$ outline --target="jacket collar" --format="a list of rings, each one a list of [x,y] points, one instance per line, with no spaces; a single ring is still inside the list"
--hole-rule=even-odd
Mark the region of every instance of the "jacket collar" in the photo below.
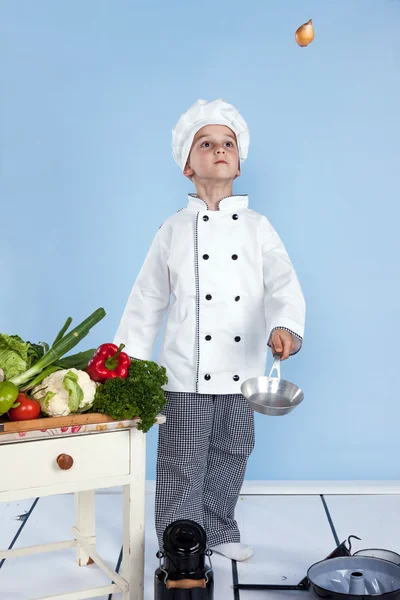
[[[218,204],[219,211],[225,211],[238,210],[243,209],[248,207],[248,195],[233,195],[221,199]],[[210,210],[206,202],[193,193],[188,195],[188,201],[187,208],[193,210]]]

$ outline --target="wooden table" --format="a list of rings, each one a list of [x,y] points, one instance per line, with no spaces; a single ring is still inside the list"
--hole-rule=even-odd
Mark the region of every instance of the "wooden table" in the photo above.
[[[0,501],[5,502],[68,493],[75,493],[75,524],[72,530],[72,539],[29,547],[0,551],[0,559],[70,548],[75,548],[77,565],[84,566],[94,562],[110,579],[110,585],[70,593],[46,596],[46,600],[78,600],[122,592],[122,600],[144,600],[144,549],[146,453],[146,435],[137,429],[138,420],[118,422],[104,415],[93,413],[60,418],[49,418],[17,423],[0,422]],[[123,486],[123,556],[120,575],[112,570],[96,552],[95,513],[95,489]],[[165,417],[158,415],[156,424],[165,423]]]

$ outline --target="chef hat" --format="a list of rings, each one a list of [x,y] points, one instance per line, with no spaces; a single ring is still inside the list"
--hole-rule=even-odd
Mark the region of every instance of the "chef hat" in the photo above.
[[[199,99],[180,118],[176,126],[172,131],[172,150],[174,159],[183,171],[187,161],[195,135],[202,128],[207,125],[224,125],[230,128],[236,135],[238,145],[239,157],[241,162],[247,158],[249,142],[249,133],[247,125],[245,121],[235,107],[221,99],[210,101]]]

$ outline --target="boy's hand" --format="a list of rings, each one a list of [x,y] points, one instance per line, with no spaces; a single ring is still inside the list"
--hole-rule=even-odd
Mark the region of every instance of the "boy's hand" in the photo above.
[[[291,352],[295,348],[295,344],[291,333],[285,330],[278,329],[273,332],[271,339],[271,348],[273,355],[281,355],[281,360],[284,360],[288,358]]]

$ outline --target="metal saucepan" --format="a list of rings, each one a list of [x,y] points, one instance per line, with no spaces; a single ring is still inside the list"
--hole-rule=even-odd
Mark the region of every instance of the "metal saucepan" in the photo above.
[[[280,378],[280,368],[281,356],[275,356],[274,361],[268,376],[251,378],[243,382],[241,386],[241,392],[253,410],[262,414],[272,416],[281,416],[289,413],[302,402],[304,395],[301,389],[293,383]],[[278,372],[278,377],[271,377],[274,370]]]
[[[394,563],[400,566],[400,555],[393,551],[384,549],[374,548],[367,549],[363,549],[358,551],[353,554],[353,556],[364,556],[377,558],[389,561]]]
[[[310,567],[307,574],[309,585],[309,591],[316,600],[364,600],[369,596],[376,598],[385,598],[385,600],[400,600],[400,567],[391,562],[377,558],[361,556],[334,558],[318,562]]]

